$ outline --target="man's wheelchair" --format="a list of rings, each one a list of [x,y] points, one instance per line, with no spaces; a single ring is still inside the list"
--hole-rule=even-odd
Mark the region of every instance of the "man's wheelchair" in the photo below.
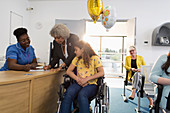
[[[94,98],[95,100],[94,111],[93,113],[109,113],[109,88],[105,82],[104,84],[104,77],[100,77],[102,78],[98,78],[97,85],[98,83],[97,87],[98,85],[98,90],[96,96],[95,96],[91,98],[89,98],[89,105]],[[64,79],[64,84],[63,82],[60,86],[60,89],[58,93],[59,97],[58,100],[57,104],[58,102],[58,106],[57,113],[61,112],[60,111],[60,109],[61,103],[64,97],[64,94],[66,90],[74,81],[74,80],[67,75],[63,75]],[[78,104],[75,103],[77,102],[73,102],[74,110],[70,113],[77,113],[78,109]],[[91,112],[92,113],[92,110]]]
[[[164,109],[160,107],[160,103],[162,96],[163,89],[163,85],[158,84],[157,83],[155,88],[157,89],[157,92],[155,96],[154,105],[151,109],[152,112],[155,113],[170,113],[170,93],[169,91],[169,96],[167,98],[167,104],[166,109]]]

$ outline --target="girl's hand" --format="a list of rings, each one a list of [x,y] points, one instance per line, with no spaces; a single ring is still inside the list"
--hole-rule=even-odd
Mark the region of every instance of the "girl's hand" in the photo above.
[[[79,83],[77,83],[83,87],[87,85],[88,84],[88,80],[87,77],[85,78],[80,78]]]
[[[89,84],[87,83],[81,86],[84,87]]]
[[[78,77],[77,76],[76,81],[80,86],[80,79],[82,78]]]

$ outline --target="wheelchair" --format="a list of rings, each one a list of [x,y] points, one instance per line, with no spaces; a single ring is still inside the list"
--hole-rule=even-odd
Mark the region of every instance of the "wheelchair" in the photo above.
[[[98,78],[97,84],[98,89],[97,93],[94,97],[90,98],[89,99],[89,103],[90,105],[91,101],[95,99],[94,111],[93,113],[109,113],[109,88],[105,82],[104,84],[104,77],[100,77],[102,78]],[[61,112],[60,111],[60,108],[62,101],[64,97],[64,94],[68,87],[72,84],[73,84],[74,80],[67,75],[63,75],[64,79],[64,81],[60,86],[60,88],[58,94],[59,97],[57,102],[58,106],[57,113]],[[77,105],[74,101],[73,103],[74,109],[71,113],[77,113],[78,111],[78,103]],[[91,113],[92,113],[92,111],[91,109]]]
[[[152,112],[155,113],[160,113],[160,111],[163,113],[170,113],[170,93],[169,91],[169,96],[167,98],[167,105],[166,109],[164,109],[160,107],[160,103],[162,95],[163,89],[163,85],[158,84],[157,83],[155,88],[157,89],[157,94],[155,96],[154,105],[151,109]]]

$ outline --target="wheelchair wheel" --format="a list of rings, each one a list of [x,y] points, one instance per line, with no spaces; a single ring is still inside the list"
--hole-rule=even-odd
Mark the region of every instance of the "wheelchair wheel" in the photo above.
[[[109,113],[109,88],[106,84],[105,82],[104,84],[104,90],[103,88],[104,93],[103,91],[104,96],[102,100],[102,113]]]
[[[61,86],[60,84],[60,88],[59,95],[60,101],[62,101],[64,97],[64,93],[65,89],[63,83]]]
[[[56,113],[59,113],[60,111],[61,103],[64,97],[64,85],[62,83],[60,86],[60,89],[58,93],[59,97],[57,102],[58,106],[57,111]]]

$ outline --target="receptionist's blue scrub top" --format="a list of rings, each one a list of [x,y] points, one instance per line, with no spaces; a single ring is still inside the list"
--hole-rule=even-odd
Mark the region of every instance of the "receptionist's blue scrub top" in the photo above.
[[[36,57],[34,52],[34,48],[30,45],[30,46],[26,48],[26,51],[21,47],[19,43],[13,45],[11,45],[7,48],[6,53],[6,60],[4,65],[0,70],[1,71],[5,71],[9,70],[7,63],[7,60],[8,58],[17,60],[17,64],[24,65],[32,63],[33,59],[37,58]]]

